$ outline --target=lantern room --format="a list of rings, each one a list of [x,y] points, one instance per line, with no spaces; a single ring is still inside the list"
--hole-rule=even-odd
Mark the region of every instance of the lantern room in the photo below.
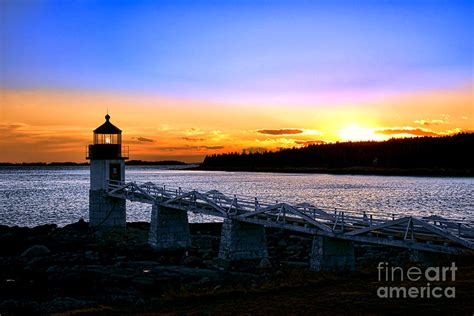
[[[127,159],[128,155],[123,152],[121,144],[122,142],[122,131],[117,127],[110,122],[110,115],[106,114],[105,119],[107,120],[93,131],[93,144],[88,146],[87,155],[87,159]]]
[[[121,135],[122,131],[110,122],[110,115],[105,115],[106,122],[94,130],[94,136],[93,143],[94,145],[99,144],[116,144],[121,145]]]

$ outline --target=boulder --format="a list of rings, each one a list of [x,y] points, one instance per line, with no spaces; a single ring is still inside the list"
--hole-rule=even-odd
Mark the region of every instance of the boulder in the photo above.
[[[79,308],[84,306],[90,304],[90,302],[79,300],[69,297],[60,297],[53,299],[54,300],[41,304],[43,305],[43,309],[49,313],[56,312],[60,312]]]
[[[187,256],[183,258],[182,263],[184,265],[190,267],[199,267],[203,266],[203,262],[201,258],[194,256]]]
[[[46,255],[50,253],[50,251],[46,246],[42,245],[34,245],[24,251],[21,255],[21,257],[34,257]]]
[[[267,258],[263,258],[262,260],[261,258],[260,264],[259,262],[258,268],[263,269],[271,269],[272,267],[272,265],[269,259]]]

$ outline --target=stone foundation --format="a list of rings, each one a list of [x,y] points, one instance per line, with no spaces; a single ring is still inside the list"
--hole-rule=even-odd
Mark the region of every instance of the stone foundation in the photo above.
[[[354,244],[352,241],[342,240],[326,237],[315,236],[313,240],[312,249],[310,259],[310,268],[318,271],[327,270],[354,271],[355,267]]]
[[[260,259],[268,257],[265,230],[264,226],[247,223],[229,219],[225,219],[222,226],[222,230],[219,253],[218,257],[221,259],[232,261],[252,259]]]
[[[185,211],[166,208],[158,205],[153,205],[152,210],[149,237],[149,245],[158,250],[187,248],[191,246],[191,240],[187,212]]]
[[[92,228],[105,229],[115,227],[126,227],[126,202],[125,200],[105,196],[105,190],[89,190],[89,223]]]

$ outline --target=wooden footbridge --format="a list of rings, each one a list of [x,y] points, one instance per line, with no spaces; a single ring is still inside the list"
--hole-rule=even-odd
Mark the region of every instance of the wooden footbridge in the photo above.
[[[266,227],[272,227],[340,240],[398,247],[431,252],[454,254],[469,251],[474,251],[474,225],[472,221],[449,219],[437,216],[419,217],[400,214],[383,214],[371,212],[341,210],[337,209],[329,210],[306,203],[292,204],[280,202],[272,202],[252,197],[240,196],[228,196],[216,190],[201,192],[194,190],[189,191],[151,183],[122,182],[109,180],[106,192],[107,196],[119,199],[147,203],[170,210],[190,212],[215,216],[230,220]]]

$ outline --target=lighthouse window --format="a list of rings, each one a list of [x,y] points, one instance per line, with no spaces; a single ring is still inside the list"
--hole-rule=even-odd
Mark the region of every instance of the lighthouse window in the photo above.
[[[120,144],[121,142],[121,135],[117,134],[94,134],[94,144]]]

